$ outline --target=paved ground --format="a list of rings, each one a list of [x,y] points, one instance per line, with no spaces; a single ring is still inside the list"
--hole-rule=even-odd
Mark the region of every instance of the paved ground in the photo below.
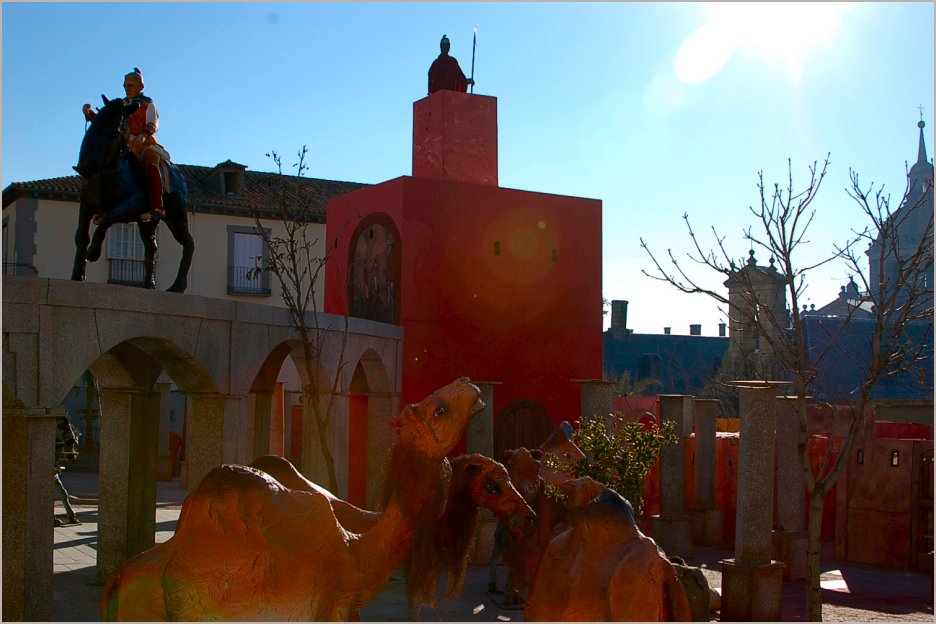
[[[850,563],[833,559],[830,543],[824,550],[822,559],[823,615],[825,621],[929,621],[934,622],[932,603],[933,587],[930,575]],[[63,481],[71,495],[88,501],[74,506],[81,524],[55,528],[53,620],[58,621],[99,621],[98,604],[102,588],[96,584],[95,572],[97,517],[97,473],[69,471],[63,474]],[[441,601],[435,609],[425,609],[412,613],[408,612],[400,573],[395,574],[387,585],[362,612],[362,621],[523,621],[523,611],[502,609],[486,595],[488,567],[469,566],[465,587],[458,598]],[[171,537],[186,493],[177,483],[160,482],[158,486],[157,525],[156,542],[163,542]],[[805,580],[784,583],[782,621],[803,621],[805,617]],[[701,567],[713,587],[721,587],[720,561],[732,555],[729,551],[711,548],[696,548],[695,557],[687,563]],[[55,502],[57,517],[66,518],[61,503]],[[503,582],[507,571],[501,566],[498,580]]]

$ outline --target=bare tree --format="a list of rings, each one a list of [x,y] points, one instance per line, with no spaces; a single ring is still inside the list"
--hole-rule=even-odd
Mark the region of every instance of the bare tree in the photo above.
[[[758,226],[743,233],[751,249],[748,261],[735,260],[726,247],[725,239],[713,226],[714,246],[707,251],[684,214],[692,249],[683,259],[668,249],[668,271],[641,239],[653,263],[654,273],[643,272],[650,277],[667,283],[685,293],[703,293],[725,306],[737,346],[734,357],[727,357],[721,379],[753,378],[790,381],[799,423],[798,448],[809,501],[807,620],[822,620],[819,547],[823,501],[839,477],[857,440],[863,435],[872,402],[872,391],[882,380],[906,373],[933,345],[908,339],[908,325],[917,319],[932,318],[933,216],[930,208],[928,224],[914,241],[900,240],[902,225],[913,209],[890,212],[889,198],[880,191],[862,190],[856,174],[852,173],[849,195],[856,200],[869,224],[820,258],[802,265],[800,248],[808,242],[807,234],[817,212],[812,205],[829,166],[828,155],[820,169],[814,161],[806,188],[795,192],[791,164],[785,189],[776,183],[770,191],[765,187],[762,172],[758,172],[759,208],[749,208]],[[866,289],[865,302],[873,311],[873,321],[863,356],[844,350],[837,340],[853,316],[854,308],[828,330],[828,340],[818,347],[807,344],[801,307],[809,272],[831,262],[841,263],[859,277]],[[823,360],[833,349],[848,356],[860,370],[859,386],[835,397],[836,403],[850,402],[853,417],[837,457],[831,457],[832,440],[824,463],[815,475],[808,454],[807,399],[815,392]],[[685,268],[693,263],[721,274],[732,296],[701,284]],[[871,240],[881,247],[877,270],[867,271],[856,248],[860,242]],[[759,267],[754,260],[755,249],[770,255],[770,267]],[[871,284],[868,275],[889,276]],[[919,202],[927,202],[925,192]],[[911,196],[909,182],[906,197]]]
[[[275,235],[271,229],[264,226],[263,215],[255,209],[254,216],[257,232],[268,254],[248,274],[248,279],[256,279],[264,270],[271,272],[280,285],[282,297],[300,339],[301,359],[300,365],[304,374],[302,393],[306,416],[311,412],[315,421],[319,448],[327,474],[329,490],[337,491],[337,477],[334,458],[329,441],[329,425],[334,411],[334,398],[338,390],[348,335],[348,318],[344,317],[344,329],[340,334],[338,365],[330,388],[324,384],[318,364],[330,338],[335,339],[335,333],[321,326],[317,306],[316,295],[329,255],[325,250],[317,254],[318,238],[311,226],[316,221],[313,206],[303,199],[302,187],[308,149],[304,145],[298,153],[296,176],[284,176],[281,156],[274,151],[266,155],[274,161],[279,175],[278,201],[270,216],[282,225],[283,235]]]

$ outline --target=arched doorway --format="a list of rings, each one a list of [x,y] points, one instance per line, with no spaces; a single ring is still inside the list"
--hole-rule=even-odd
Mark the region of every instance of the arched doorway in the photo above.
[[[494,458],[500,461],[504,456],[505,451],[516,448],[536,448],[545,441],[556,427],[545,408],[539,402],[524,399],[513,401],[503,408],[495,419],[494,426]]]
[[[347,500],[361,508],[378,509],[393,435],[389,421],[396,411],[398,397],[391,393],[386,369],[379,355],[374,350],[368,350],[363,353],[353,373],[349,387],[348,400],[348,429]]]

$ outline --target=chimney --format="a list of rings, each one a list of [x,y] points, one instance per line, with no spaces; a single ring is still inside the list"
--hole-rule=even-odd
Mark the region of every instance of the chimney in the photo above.
[[[690,324],[689,335],[692,336],[701,336],[701,324]]]
[[[719,337],[726,337],[726,323],[719,323],[718,328],[718,333]]]
[[[671,333],[671,327],[664,327],[664,335],[670,335]]]
[[[626,338],[628,333],[627,326],[627,315],[628,301],[624,300],[611,300],[611,313],[610,330],[614,338]]]

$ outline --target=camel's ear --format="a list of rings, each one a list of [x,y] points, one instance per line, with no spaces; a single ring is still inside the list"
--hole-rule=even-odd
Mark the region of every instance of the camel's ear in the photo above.
[[[472,476],[476,476],[480,473],[481,469],[480,465],[476,463],[469,463],[467,466],[467,473]]]
[[[532,449],[534,450],[530,451],[532,458],[538,461],[542,459],[543,455],[542,451],[538,449]]]

